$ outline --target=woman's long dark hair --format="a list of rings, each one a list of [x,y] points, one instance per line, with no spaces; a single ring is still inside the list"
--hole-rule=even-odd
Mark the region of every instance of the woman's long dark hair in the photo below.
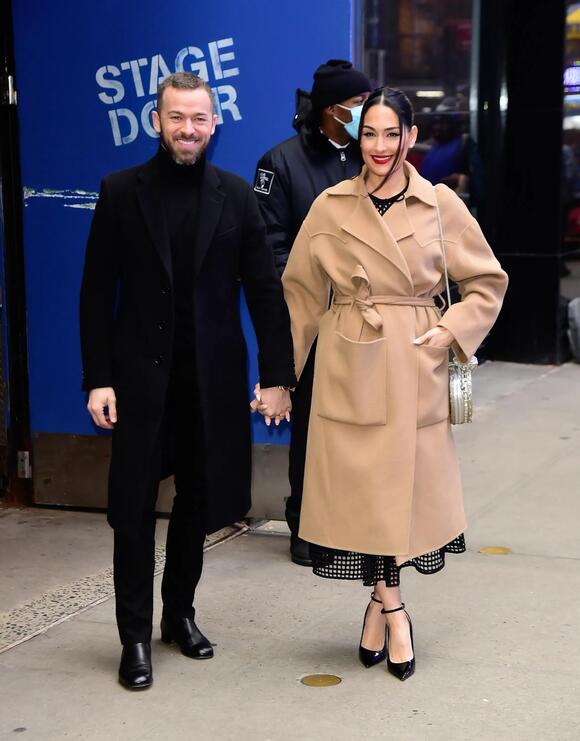
[[[364,121],[367,113],[373,106],[382,105],[391,108],[397,116],[401,133],[394,162],[392,166],[382,181],[371,193],[374,193],[381,189],[387,182],[391,175],[400,163],[403,147],[403,142],[404,128],[409,132],[414,123],[414,110],[411,102],[407,95],[401,90],[388,87],[383,87],[374,91],[365,102],[361,114],[361,118],[358,137],[359,145],[363,134]]]

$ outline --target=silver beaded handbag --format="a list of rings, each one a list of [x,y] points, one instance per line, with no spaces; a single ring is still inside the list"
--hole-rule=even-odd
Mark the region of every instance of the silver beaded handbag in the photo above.
[[[449,403],[451,424],[458,424],[471,423],[473,418],[472,373],[478,365],[478,359],[473,355],[467,363],[460,362],[455,355],[449,363]],[[451,298],[444,240],[440,211],[437,203],[436,208],[440,243],[443,256],[447,302],[447,307],[451,307]]]

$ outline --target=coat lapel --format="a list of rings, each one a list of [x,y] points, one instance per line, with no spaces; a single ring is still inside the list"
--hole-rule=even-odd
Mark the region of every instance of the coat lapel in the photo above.
[[[408,265],[399,247],[394,233],[386,224],[384,219],[380,217],[369,197],[364,182],[364,169],[357,180],[352,182],[356,192],[352,194],[357,196],[357,202],[353,211],[341,226],[343,230],[366,244],[389,260],[400,272],[405,278],[412,290],[414,286]],[[404,210],[402,216],[395,220],[394,226],[399,239],[414,232]]]
[[[137,188],[137,197],[148,229],[154,245],[170,280],[172,283],[172,262],[169,235],[163,202],[162,188],[159,177],[155,171],[154,160],[149,160],[143,167],[139,175],[141,183]]]
[[[217,171],[210,163],[206,161],[201,187],[199,206],[194,266],[194,275],[198,274],[214,234],[222,212],[225,194],[221,189],[221,182]]]
[[[385,224],[393,239],[398,243],[405,238],[413,235],[415,230],[409,218],[407,208],[406,201],[404,200],[392,205],[383,218]]]

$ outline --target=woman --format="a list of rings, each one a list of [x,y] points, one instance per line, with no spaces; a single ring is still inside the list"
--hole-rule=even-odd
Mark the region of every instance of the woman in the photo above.
[[[467,362],[498,316],[508,281],[476,222],[461,200],[445,185],[434,187],[404,160],[417,138],[411,103],[402,91],[384,88],[370,95],[361,113],[359,140],[365,165],[360,176],[324,191],[315,201],[297,237],[282,279],[291,317],[296,369],[299,376],[314,339],[318,340],[301,520],[300,537],[312,544],[313,572],[326,578],[360,579],[374,590],[365,613],[359,658],[367,668],[387,659],[388,669],[402,681],[410,677],[415,666],[411,621],[401,601],[399,578],[401,566],[412,565],[424,574],[441,570],[446,552],[463,552],[465,522],[458,462],[450,430],[448,400],[448,349]],[[442,316],[434,301],[444,286],[444,266],[436,209],[440,209],[449,276],[459,284],[462,299]]]

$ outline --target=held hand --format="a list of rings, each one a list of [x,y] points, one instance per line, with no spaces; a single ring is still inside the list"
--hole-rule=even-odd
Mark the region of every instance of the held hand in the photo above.
[[[438,348],[450,348],[455,338],[449,330],[443,327],[437,326],[431,329],[427,332],[413,341],[414,344]]]
[[[252,412],[258,411],[264,416],[266,425],[269,427],[273,418],[277,427],[284,418],[289,422],[290,418],[291,404],[289,392],[275,387],[261,389],[258,383],[254,389],[255,398],[250,405]]]
[[[113,388],[109,387],[95,388],[90,391],[87,408],[95,424],[101,428],[110,430],[114,429],[114,425],[117,421],[116,404],[116,396]],[[107,413],[104,412],[107,408]]]
[[[261,403],[260,388],[259,383],[256,383],[254,389],[254,394],[255,398],[250,402],[251,413],[255,413],[256,411],[260,411],[259,408]]]
[[[277,426],[282,419],[290,420],[290,416],[291,404],[289,391],[280,389],[276,387],[260,389],[261,404],[260,409],[265,417],[266,424],[269,425],[273,417]]]

